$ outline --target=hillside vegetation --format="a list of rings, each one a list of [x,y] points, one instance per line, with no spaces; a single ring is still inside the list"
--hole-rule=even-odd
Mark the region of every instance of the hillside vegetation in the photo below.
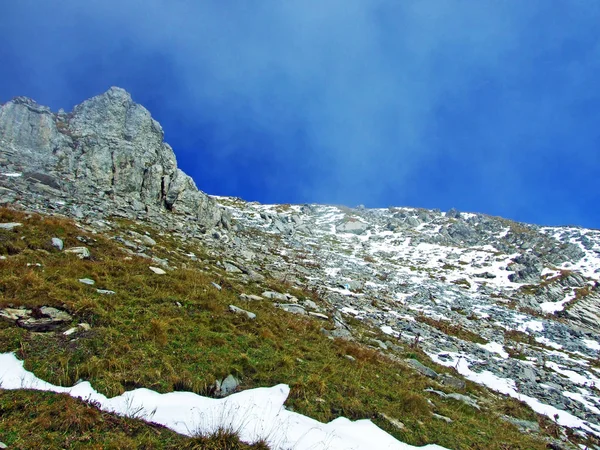
[[[244,284],[224,270],[218,256],[202,247],[199,241],[182,242],[145,224],[115,218],[103,232],[63,218],[37,215],[5,208],[0,209],[0,223],[15,222],[23,225],[0,232],[0,308],[51,306],[68,312],[74,319],[55,331],[32,332],[8,320],[0,320],[0,352],[14,351],[39,378],[67,387],[85,379],[104,395],[113,396],[141,386],[161,392],[184,390],[207,396],[215,395],[215,382],[231,374],[240,380],[239,390],[285,383],[292,387],[287,407],[323,422],[342,416],[354,419],[368,418],[402,441],[416,445],[434,443],[454,449],[545,449],[547,437],[557,437],[557,428],[550,420],[539,417],[517,401],[490,392],[469,382],[461,393],[476,398],[481,410],[460,401],[424,391],[428,388],[448,392],[448,387],[420,374],[403,362],[407,358],[416,359],[442,373],[454,370],[435,365],[415,346],[398,343],[394,355],[382,352],[373,346],[373,339],[390,339],[357,321],[355,341],[327,337],[323,330],[334,329],[330,319],[295,315],[278,308],[269,300],[241,300],[239,294],[259,294],[266,289],[291,294],[300,299],[309,299],[329,310],[313,291],[297,289],[272,279]],[[0,391],[0,440],[12,448],[251,448],[237,441],[234,430],[225,430],[217,436],[186,438],[159,426],[102,412],[93,406],[65,396],[32,391]],[[117,237],[133,232],[132,236],[146,235],[156,242],[147,254],[156,260],[131,254]],[[526,434],[499,417],[504,415],[541,423],[540,434]],[[62,239],[65,249],[86,246],[91,257],[82,259],[51,244],[54,237]],[[167,258],[170,266],[164,275],[155,274],[149,267]],[[256,313],[256,320],[229,311],[230,304]],[[66,336],[63,332],[82,323],[87,325]],[[80,279],[94,280],[94,285],[84,284]],[[96,289],[111,290],[114,294],[101,293]],[[252,448],[266,448],[259,441]]]

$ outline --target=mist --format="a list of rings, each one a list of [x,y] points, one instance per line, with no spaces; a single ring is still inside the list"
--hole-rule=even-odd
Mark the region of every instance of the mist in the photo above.
[[[76,1],[44,2],[24,0],[1,4],[0,102],[22,94],[55,108],[66,109],[115,85],[125,88],[160,121],[183,169],[193,177],[200,189],[212,194],[240,196],[248,200],[285,203],[319,202],[377,207],[412,206],[482,212],[537,223],[600,226],[599,198],[596,180],[600,174],[599,128],[600,4],[594,1],[401,1],[376,0],[230,1]]]

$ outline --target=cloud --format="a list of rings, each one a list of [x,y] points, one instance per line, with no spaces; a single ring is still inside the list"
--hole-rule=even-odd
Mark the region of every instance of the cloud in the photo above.
[[[597,1],[499,1],[389,0],[315,0],[246,2],[190,1],[89,1],[35,2],[26,0],[5,5],[11,44],[34,83],[53,88],[52,100],[77,103],[87,75],[91,86],[121,84],[152,104],[151,111],[183,126],[187,133],[174,137],[179,158],[198,180],[220,181],[223,194],[243,188],[274,201],[318,201],[378,205],[422,201],[421,206],[445,206],[454,199],[454,204],[487,204],[490,212],[505,212],[507,196],[515,197],[524,189],[532,189],[519,198],[528,202],[540,197],[522,169],[533,158],[557,157],[559,152],[551,142],[576,130],[583,142],[572,151],[576,158],[585,159],[591,124],[571,123],[592,90],[597,91],[598,50],[595,25],[600,17]]]

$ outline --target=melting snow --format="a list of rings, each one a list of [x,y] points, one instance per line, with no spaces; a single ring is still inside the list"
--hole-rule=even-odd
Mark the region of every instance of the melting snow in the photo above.
[[[518,326],[518,331],[526,332],[528,330],[534,331],[541,332],[543,331],[544,327],[542,322],[537,320],[530,320],[523,323]]]
[[[564,305],[569,302],[575,299],[576,295],[574,291],[572,293],[566,296],[563,300],[556,302],[544,302],[540,304],[540,308],[546,313],[552,314],[556,312],[564,310]]]
[[[23,363],[11,353],[0,354],[0,382],[3,389],[30,389],[63,393],[95,403],[102,410],[161,424],[181,434],[192,436],[201,433],[214,433],[220,428],[230,429],[238,432],[242,441],[250,443],[263,439],[274,449],[293,448],[299,450],[372,449],[407,450],[419,448],[425,450],[445,450],[437,445],[415,447],[398,441],[368,420],[351,421],[342,417],[325,424],[297,413],[286,410],[283,405],[289,394],[289,386],[282,384],[269,388],[258,388],[244,391],[222,399],[212,399],[188,392],[174,392],[163,394],[147,389],[137,389],[109,399],[95,390],[88,382],[82,382],[70,388],[56,386],[42,380],[23,368]]]
[[[324,270],[326,274],[330,277],[335,277],[341,270],[341,268],[325,268]]]
[[[386,334],[391,335],[395,337],[397,337],[401,334],[400,333],[394,330],[389,326],[382,326],[381,329],[382,332]]]
[[[470,361],[466,355],[454,352],[443,352],[439,354],[429,354],[433,361],[448,367],[453,367],[462,375],[473,382],[484,385],[493,390],[510,396],[526,403],[535,411],[553,419],[556,417],[559,424],[560,425],[572,428],[580,428],[588,432],[600,437],[600,426],[594,424],[583,420],[567,412],[542,403],[538,400],[518,392],[514,380],[500,377],[488,371],[478,372],[473,372],[470,368]]]
[[[509,355],[504,349],[504,348],[501,344],[494,342],[490,342],[484,345],[482,344],[476,344],[479,346],[484,349],[485,349],[490,352],[499,354],[502,358],[506,359],[510,356]]]
[[[584,339],[583,342],[587,347],[593,350],[600,351],[600,344],[596,341],[588,339]]]

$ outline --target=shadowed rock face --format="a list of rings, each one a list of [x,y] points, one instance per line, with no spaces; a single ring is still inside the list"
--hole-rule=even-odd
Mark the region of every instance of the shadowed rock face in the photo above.
[[[0,144],[2,169],[23,173],[29,178],[75,197],[93,196],[100,201],[104,198],[122,207],[130,206],[134,210],[162,209],[191,216],[205,229],[228,222],[222,210],[213,200],[198,190],[193,180],[177,167],[175,156],[170,146],[163,141],[164,134],[160,125],[143,106],[133,102],[128,92],[114,86],[105,93],[85,101],[68,114],[61,112],[55,114],[29,98],[19,97],[0,107]]]

